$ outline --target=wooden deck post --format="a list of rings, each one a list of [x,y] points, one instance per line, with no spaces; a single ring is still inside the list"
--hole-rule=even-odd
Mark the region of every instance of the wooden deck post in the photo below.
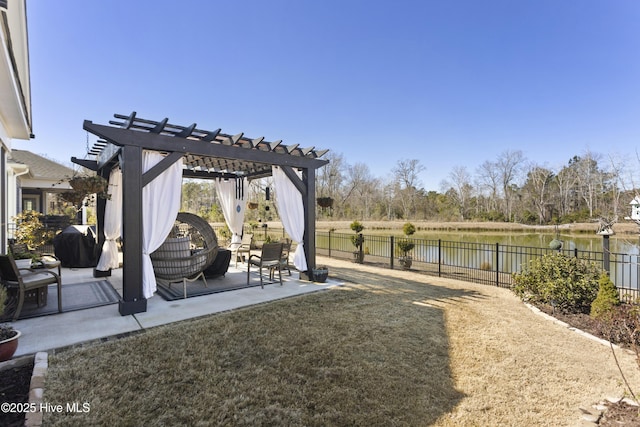
[[[142,217],[142,149],[136,146],[124,145],[121,152],[122,156],[123,208],[122,236],[123,246],[123,301],[120,302],[119,311],[122,316],[147,311],[147,300],[143,297],[142,280]]]

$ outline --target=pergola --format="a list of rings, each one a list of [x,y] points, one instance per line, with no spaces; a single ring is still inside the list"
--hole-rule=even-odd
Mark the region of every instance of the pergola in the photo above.
[[[125,315],[147,311],[147,302],[142,293],[142,221],[143,188],[179,159],[183,162],[183,177],[204,179],[225,178],[244,178],[249,180],[267,177],[272,174],[272,166],[279,166],[302,195],[304,214],[304,232],[303,243],[308,268],[307,272],[301,272],[301,278],[309,278],[309,273],[315,266],[315,170],[329,162],[320,158],[329,150],[317,151],[314,147],[302,148],[297,145],[284,145],[281,141],[267,142],[264,137],[248,138],[241,133],[233,135],[222,133],[221,129],[211,131],[197,129],[195,123],[189,126],[170,125],[167,119],[155,121],[138,118],[134,112],[129,115],[114,114],[115,120],[109,121],[109,125],[100,125],[86,120],[83,125],[84,129],[100,138],[89,152],[96,160],[72,158],[72,162],[95,171],[99,175],[108,179],[111,170],[119,165],[122,171],[122,234],[123,266],[123,298],[119,307],[120,314]],[[145,150],[160,153],[165,157],[147,172],[143,172],[143,154]],[[97,209],[99,248],[105,239],[103,232],[106,201],[99,199]]]

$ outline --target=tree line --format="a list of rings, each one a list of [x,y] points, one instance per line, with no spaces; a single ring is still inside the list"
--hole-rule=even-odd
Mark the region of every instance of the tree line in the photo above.
[[[455,166],[441,183],[439,191],[427,191],[421,186],[419,175],[425,168],[418,159],[399,160],[391,171],[392,179],[381,179],[373,176],[365,163],[349,165],[340,154],[328,154],[329,163],[318,171],[316,189],[319,196],[333,198],[333,208],[319,208],[319,217],[331,217],[337,219],[467,221],[497,221],[530,224],[552,224],[588,221],[603,217],[613,219],[627,215],[628,204],[636,194],[632,170],[619,161],[589,151],[573,157],[560,167],[554,168],[529,161],[520,150],[505,150],[494,160],[487,160],[472,172],[465,166]]]
[[[571,158],[564,165],[555,168],[529,161],[520,150],[505,150],[496,159],[485,161],[473,171],[462,165],[454,167],[440,185],[440,191],[428,191],[424,189],[419,177],[426,168],[418,159],[399,160],[391,170],[391,178],[375,177],[365,163],[348,164],[341,153],[329,153],[325,158],[330,162],[316,172],[316,197],[331,201],[331,206],[316,206],[318,219],[473,221],[495,221],[531,224],[555,224],[590,221],[600,218],[615,219],[627,216],[628,204],[636,194],[632,168],[619,161],[589,151]],[[183,185],[182,209],[199,214],[211,221],[224,221],[212,182],[186,179]],[[250,182],[248,199],[253,209],[247,209],[246,220],[258,222],[278,219],[277,209],[273,200],[266,200],[266,187],[273,187],[270,178]]]

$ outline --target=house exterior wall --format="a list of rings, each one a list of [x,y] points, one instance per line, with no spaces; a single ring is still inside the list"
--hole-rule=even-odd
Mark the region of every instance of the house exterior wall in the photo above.
[[[17,212],[18,191],[16,183],[16,173],[14,169],[8,167],[8,159],[14,139],[29,139],[32,133],[31,118],[31,97],[26,9],[26,0],[7,0],[6,7],[0,7],[0,168],[2,192],[0,196],[0,253],[7,253],[8,225],[12,218]]]

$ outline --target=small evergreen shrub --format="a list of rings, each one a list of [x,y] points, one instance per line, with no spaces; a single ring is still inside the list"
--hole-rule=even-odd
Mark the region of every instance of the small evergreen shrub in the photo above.
[[[415,247],[415,243],[407,239],[402,239],[404,240],[398,240],[397,245],[402,254],[406,257],[409,251],[410,251]]]
[[[364,226],[358,221],[356,220],[350,224],[350,228],[356,233],[359,233],[364,230]]]
[[[519,297],[534,304],[550,304],[564,312],[571,313],[589,313],[591,305],[597,295],[599,287],[598,283],[602,270],[594,264],[574,257],[569,257],[560,253],[553,253],[531,260],[526,268],[522,272],[512,275],[515,283],[513,290]]]
[[[403,228],[403,232],[406,236],[410,236],[414,234],[416,232],[416,228],[412,223],[408,222],[404,224]]]
[[[621,304],[618,291],[606,272],[603,272],[600,277],[599,282],[599,288],[597,296],[591,306],[591,310],[590,315],[597,319],[606,319],[612,316],[615,307]]]

